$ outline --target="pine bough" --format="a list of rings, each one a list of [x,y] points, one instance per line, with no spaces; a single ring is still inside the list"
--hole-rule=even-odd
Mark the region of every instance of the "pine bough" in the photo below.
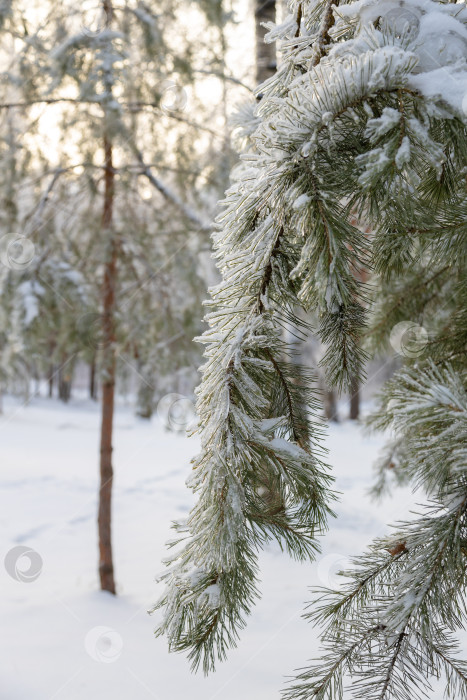
[[[274,537],[292,557],[314,558],[332,503],[331,479],[320,446],[321,431],[310,373],[297,365],[283,341],[283,328],[292,326],[301,334],[310,330],[297,314],[300,307],[320,319],[316,332],[327,349],[322,361],[329,384],[346,389],[362,372],[366,355],[386,346],[391,328],[402,319],[415,320],[428,329],[428,344],[386,386],[370,423],[377,430],[391,429],[393,437],[381,462],[377,491],[385,491],[389,463],[400,481],[425,489],[431,501],[412,522],[400,524],[393,536],[377,541],[346,575],[351,581],[338,591],[323,591],[306,615],[323,626],[324,656],[298,676],[285,692],[286,699],[341,699],[349,676],[352,698],[404,700],[422,696],[432,676],[445,678],[447,695],[467,698],[467,664],[456,659],[455,631],[465,622],[467,531],[467,409],[465,351],[467,346],[466,279],[467,262],[466,135],[467,89],[467,15],[465,4],[417,0],[364,0],[342,4],[320,1],[291,3],[291,14],[280,27],[270,26],[269,40],[280,40],[283,58],[277,74],[261,87],[262,98],[253,115],[244,109],[240,119],[245,147],[220,217],[214,244],[222,282],[213,290],[208,330],[201,339],[208,347],[198,399],[201,446],[190,483],[199,498],[186,522],[176,524],[178,536],[164,576],[165,591],[157,606],[165,613],[157,631],[167,635],[172,650],[187,650],[195,668],[201,664],[207,673],[234,644],[257,595],[258,550]],[[362,267],[374,272],[370,289],[359,281]],[[265,499],[265,482],[277,497]]]

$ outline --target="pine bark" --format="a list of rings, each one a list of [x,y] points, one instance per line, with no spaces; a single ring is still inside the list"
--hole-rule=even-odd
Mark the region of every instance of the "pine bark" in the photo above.
[[[104,201],[102,219],[102,237],[106,246],[106,256],[102,292],[103,309],[102,320],[102,403],[100,449],[100,479],[98,521],[99,549],[99,572],[101,589],[116,594],[112,548],[112,533],[111,529],[113,470],[112,458],[113,444],[113,429],[116,361],[115,352],[115,311],[117,272],[117,248],[113,228],[113,211],[115,188],[115,175],[113,165],[113,149],[111,139],[105,134],[104,139],[105,175]],[[103,7],[106,18],[106,27],[110,26],[112,18],[112,4],[104,0]]]
[[[117,262],[116,247],[112,230],[114,189],[114,175],[111,143],[106,137],[104,141],[105,163],[105,182],[104,205],[102,220],[102,232],[104,239],[109,241],[103,284],[102,349],[103,357],[102,406],[100,452],[100,481],[98,523],[99,537],[99,570],[101,589],[115,594],[115,588],[111,531],[111,517],[113,470],[112,460],[113,442],[113,426],[115,383],[115,291],[117,272]]]

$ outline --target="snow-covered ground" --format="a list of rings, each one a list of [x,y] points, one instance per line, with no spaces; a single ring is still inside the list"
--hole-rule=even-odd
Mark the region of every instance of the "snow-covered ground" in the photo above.
[[[190,471],[189,461],[198,448],[195,439],[168,432],[156,417],[151,423],[136,418],[129,407],[119,406],[116,418],[114,505],[114,551],[118,593],[116,598],[97,590],[96,504],[99,406],[85,401],[73,401],[68,405],[37,397],[25,408],[16,399],[7,399],[0,423],[0,524],[2,560],[8,551],[20,545],[37,551],[42,561],[42,570],[34,581],[18,581],[1,565],[0,700],[177,700],[188,697],[192,700],[275,700],[286,677],[318,651],[317,633],[300,617],[311,585],[336,583],[336,573],[350,554],[359,553],[372,538],[387,532],[386,523],[406,517],[415,501],[409,492],[400,490],[381,504],[371,503],[365,494],[372,481],[372,464],[381,445],[381,437],[362,437],[359,427],[349,422],[330,426],[328,445],[341,499],[336,508],[338,516],[322,543],[323,553],[314,564],[296,564],[273,546],[261,556],[263,595],[252,616],[238,647],[212,677],[193,676],[183,655],[168,655],[164,640],[153,638],[155,619],[146,612],[159,595],[154,579],[165,555],[164,542],[171,537],[170,523],[189,509],[193,497],[183,484]],[[19,560],[15,578],[21,578],[29,561],[26,556]]]

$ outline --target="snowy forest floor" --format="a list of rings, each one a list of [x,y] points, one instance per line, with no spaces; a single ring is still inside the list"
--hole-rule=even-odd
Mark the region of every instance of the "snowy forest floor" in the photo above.
[[[96,511],[99,405],[77,400],[67,405],[36,397],[26,409],[10,397],[1,416],[0,523],[3,556],[12,547],[25,544],[38,552],[44,562],[41,574],[34,582],[17,582],[1,566],[0,700],[181,700],[217,700],[277,700],[286,677],[318,652],[318,633],[300,617],[312,585],[338,585],[337,570],[346,564],[347,556],[360,553],[373,538],[388,532],[387,524],[405,518],[418,500],[407,491],[399,490],[381,503],[371,502],[366,493],[372,482],[372,466],[382,444],[382,437],[363,437],[360,427],[347,421],[330,426],[327,445],[341,497],[327,535],[322,541],[322,553],[314,564],[299,564],[292,561],[274,545],[261,555],[262,596],[241,636],[240,645],[210,678],[191,674],[185,657],[167,653],[165,640],[152,637],[156,620],[146,613],[160,593],[154,579],[166,554],[164,543],[171,538],[170,523],[187,512],[193,499],[184,482],[190,471],[190,459],[197,451],[196,440],[166,431],[156,417],[152,422],[137,419],[129,407],[119,406],[116,417],[114,501],[114,552],[118,594],[117,598],[98,591],[96,528]],[[443,697],[438,689],[432,698]]]

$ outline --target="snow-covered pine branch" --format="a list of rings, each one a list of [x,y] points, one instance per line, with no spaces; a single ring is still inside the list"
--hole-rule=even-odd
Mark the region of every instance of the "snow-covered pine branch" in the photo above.
[[[359,639],[346,670],[353,678],[354,698],[417,698],[430,676],[438,677],[440,657],[457,668],[450,682],[458,681],[455,697],[467,697],[467,664],[456,659],[457,644],[450,634],[466,619],[465,592],[467,576],[466,530],[467,526],[467,468],[465,459],[467,440],[467,395],[464,387],[465,381],[448,367],[438,368],[431,363],[425,370],[407,369],[395,377],[385,389],[379,410],[372,420],[374,428],[392,427],[404,447],[403,469],[411,471],[410,482],[425,486],[433,499],[414,521],[399,525],[391,537],[375,541],[367,553],[353,560],[353,567],[343,573],[350,580],[338,591],[321,590],[321,599],[310,604],[309,620],[327,625],[322,639],[329,650],[328,657],[300,675],[292,687],[285,694],[285,698],[342,697],[335,689],[342,681],[341,668],[342,640]],[[370,633],[374,644],[365,647],[364,640]],[[403,692],[402,677],[407,687]]]
[[[178,525],[181,537],[164,578],[167,587],[157,607],[165,609],[158,633],[167,633],[171,649],[188,650],[194,665],[209,671],[235,641],[257,594],[257,548],[273,535],[285,543],[294,555],[311,556],[316,548],[314,534],[324,526],[329,503],[328,482],[308,427],[309,377],[291,365],[280,331],[287,321],[299,322],[294,311],[300,306],[320,317],[318,334],[327,348],[323,361],[329,383],[345,388],[362,373],[367,308],[382,303],[377,291],[415,266],[423,272],[415,287],[432,291],[417,309],[437,308],[434,334],[426,350],[433,360],[399,375],[388,389],[395,403],[385,403],[386,417],[379,420],[402,432],[404,458],[412,459],[415,477],[429,489],[436,505],[391,538],[377,543],[360,562],[346,599],[337,594],[316,614],[331,625],[324,637],[328,652],[322,663],[303,673],[285,696],[289,698],[342,698],[344,672],[355,675],[354,698],[409,698],[407,687],[422,687],[423,679],[444,669],[455,692],[465,693],[465,666],[452,657],[451,627],[461,619],[461,591],[465,589],[465,471],[460,465],[465,454],[454,436],[452,459],[445,460],[440,483],[436,476],[444,441],[458,429],[461,411],[435,403],[448,395],[458,408],[465,395],[465,361],[466,325],[458,305],[465,288],[465,164],[467,154],[463,97],[467,92],[466,5],[418,0],[361,0],[332,7],[329,2],[291,2],[291,14],[281,27],[271,29],[270,38],[282,41],[283,59],[276,74],[262,85],[254,132],[250,113],[244,133],[249,140],[227,196],[215,238],[216,256],[223,281],[213,290],[203,380],[197,393],[202,447],[190,484],[200,498],[184,525]],[[458,250],[446,254],[455,281],[449,313],[454,325],[452,343],[439,295],[446,282],[443,255],[452,243]],[[261,477],[266,473],[284,497],[285,508],[272,513],[260,496]],[[370,297],[354,272],[364,266],[377,271],[376,293]],[[459,594],[451,595],[441,563],[455,571]],[[410,590],[411,580],[426,593]],[[395,298],[397,313],[406,306]]]
[[[226,235],[222,232],[216,236],[219,264],[225,278],[212,292],[214,309],[207,317],[211,327],[201,340],[208,344],[202,384],[198,392],[198,409],[202,450],[195,462],[190,484],[200,498],[181,530],[183,546],[171,558],[169,571],[162,576],[167,588],[157,607],[164,607],[164,618],[158,630],[167,634],[172,649],[189,651],[195,668],[202,662],[205,671],[211,670],[217,657],[224,658],[228,647],[232,646],[257,595],[257,550],[273,537],[292,555],[300,559],[313,557],[318,548],[315,536],[325,528],[329,508],[327,488],[330,480],[319,457],[319,422],[312,428],[309,420],[317,406],[316,398],[309,388],[310,379],[302,369],[284,359],[285,349],[280,329],[293,315],[293,306],[297,303],[283,240],[284,231],[269,215],[261,217],[254,207],[246,206],[243,219],[239,217]],[[272,508],[263,496],[265,479],[286,507]],[[237,184],[230,191],[226,206],[229,213],[229,199],[236,203]],[[280,319],[274,326],[273,317]]]

